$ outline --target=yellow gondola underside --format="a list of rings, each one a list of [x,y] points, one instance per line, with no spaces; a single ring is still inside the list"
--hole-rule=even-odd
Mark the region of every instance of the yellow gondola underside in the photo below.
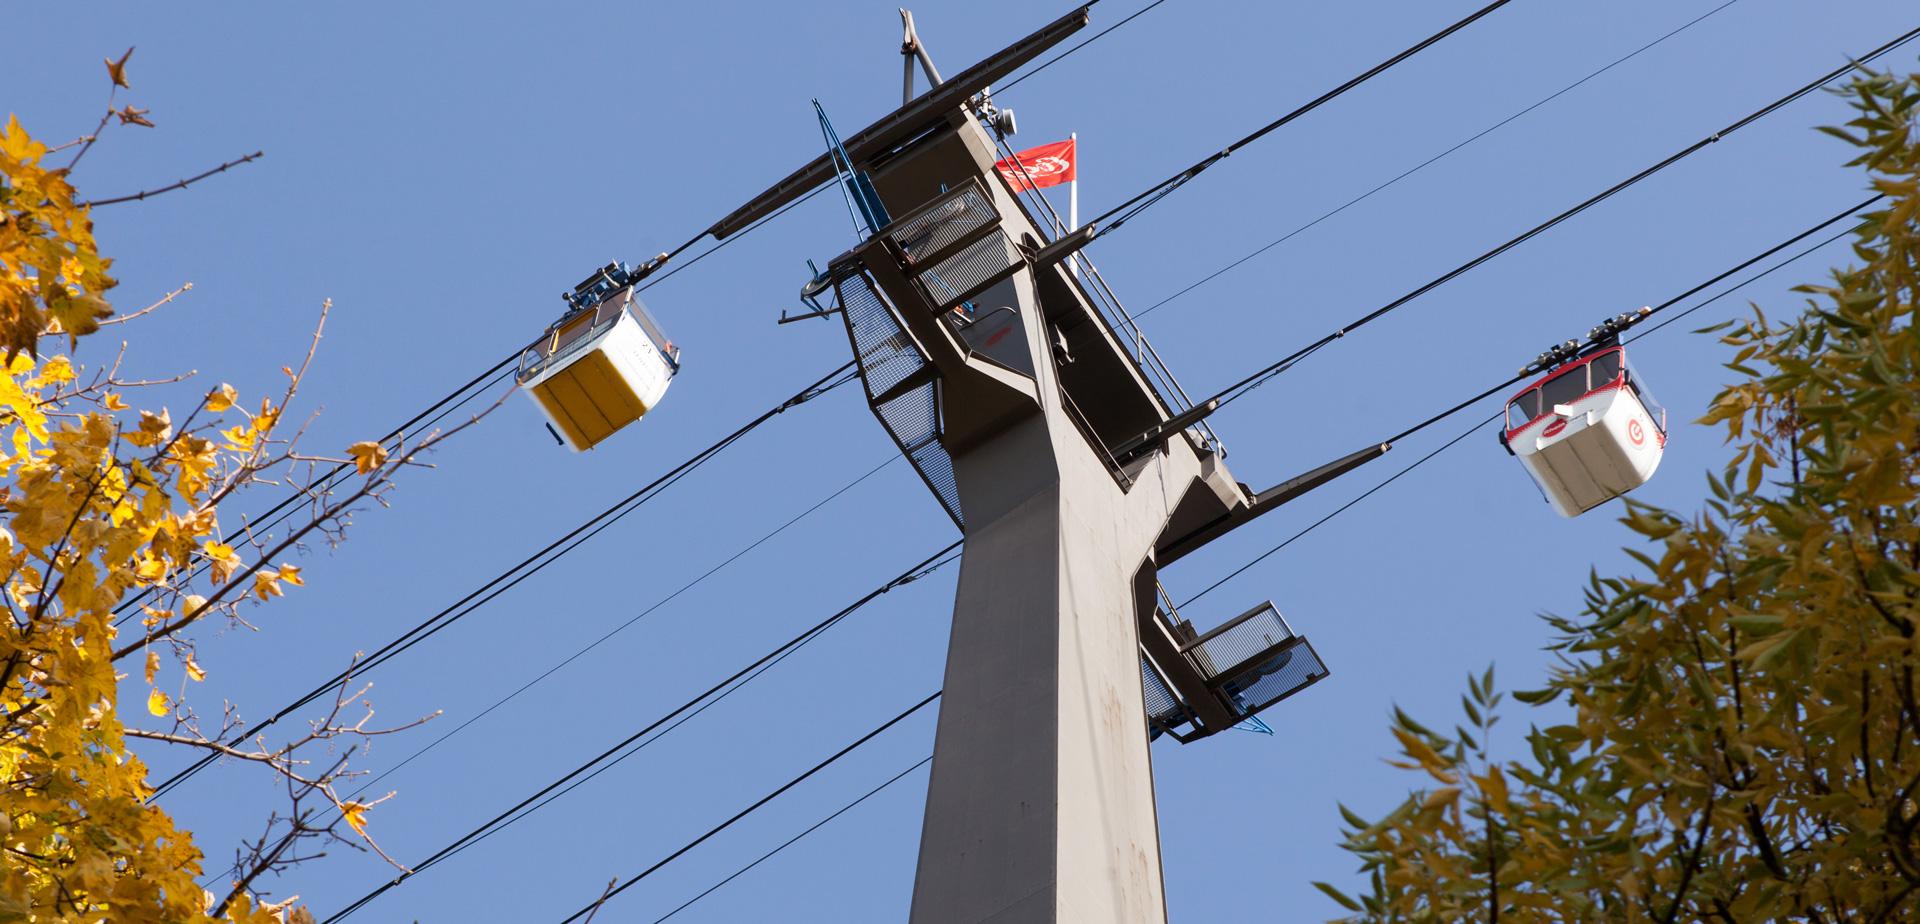
[[[530,389],[533,396],[559,426],[570,443],[582,450],[592,447],[615,432],[640,419],[649,410],[639,395],[617,371],[604,350],[594,349]]]

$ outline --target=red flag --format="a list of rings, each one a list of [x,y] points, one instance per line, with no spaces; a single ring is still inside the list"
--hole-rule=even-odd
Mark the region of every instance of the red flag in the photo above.
[[[995,167],[1016,191],[1032,188],[1044,188],[1076,180],[1076,156],[1074,139],[1039,146],[1018,152],[1014,157],[997,161]]]

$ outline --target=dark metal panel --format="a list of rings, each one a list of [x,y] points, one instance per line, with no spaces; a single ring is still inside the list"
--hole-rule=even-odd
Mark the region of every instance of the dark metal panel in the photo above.
[[[1088,7],[1084,5],[956,75],[927,94],[846,139],[844,146],[855,165],[861,164],[931,129],[968,99],[1085,26],[1089,19]],[[830,158],[823,154],[711,226],[709,233],[721,240],[796,199],[836,176]]]

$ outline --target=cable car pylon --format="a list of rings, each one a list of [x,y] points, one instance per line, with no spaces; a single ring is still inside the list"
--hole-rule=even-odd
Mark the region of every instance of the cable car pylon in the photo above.
[[[1125,315],[1096,272],[1071,273],[1063,247],[995,168],[994,128],[1011,127],[984,99],[990,85],[1087,25],[1084,6],[943,82],[927,67],[932,88],[858,133],[826,133],[828,151],[714,224],[719,239],[829,183],[844,184],[866,234],[814,276],[805,293],[815,315],[838,315],[845,328],[870,408],[965,537],[911,918],[913,924],[1090,921],[1163,924],[1165,917],[1147,730],[1153,727],[1187,741],[1224,731],[1327,676],[1326,665],[1271,603],[1262,603],[1217,627],[1195,627],[1160,601],[1158,567],[1387,451],[1379,444],[1263,493],[1232,477],[1221,441],[1203,421],[1214,405],[1193,406],[1152,350],[1119,331]],[[902,54],[926,55],[913,33]]]

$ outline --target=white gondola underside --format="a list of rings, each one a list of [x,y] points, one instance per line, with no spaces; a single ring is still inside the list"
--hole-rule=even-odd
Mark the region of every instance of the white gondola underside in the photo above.
[[[1570,518],[1645,484],[1652,477],[1663,455],[1664,437],[1649,412],[1629,386],[1616,386],[1590,393],[1523,428],[1509,437],[1509,444],[1557,512]]]

